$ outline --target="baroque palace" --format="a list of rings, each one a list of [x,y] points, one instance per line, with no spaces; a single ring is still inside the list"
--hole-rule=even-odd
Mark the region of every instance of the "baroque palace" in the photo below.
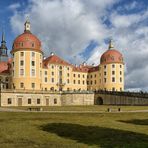
[[[111,91],[124,91],[124,63],[122,54],[119,51],[115,50],[111,40],[109,44],[108,50],[103,53],[100,60],[100,64],[96,66],[88,65],[84,62],[78,66],[70,64],[56,55],[52,52],[48,58],[44,58],[44,54],[42,49],[40,40],[36,36],[31,33],[30,22],[27,20],[24,25],[24,32],[20,35],[14,40],[11,52],[12,57],[10,58],[8,57],[6,44],[4,34],[2,34],[2,39],[0,49],[0,71],[1,93],[1,106],[8,106],[6,105],[14,106],[21,105],[19,106],[40,105],[61,105],[62,103],[61,98],[57,99],[56,95],[60,92],[71,92],[71,94],[75,94],[75,92],[86,92],[82,104],[80,100],[76,101],[78,105],[85,104],[93,104],[93,99],[90,98],[91,102],[87,100],[90,91],[104,90]],[[88,103],[83,103],[86,101]],[[79,97],[74,98],[78,99]],[[74,102],[74,100],[71,101]]]

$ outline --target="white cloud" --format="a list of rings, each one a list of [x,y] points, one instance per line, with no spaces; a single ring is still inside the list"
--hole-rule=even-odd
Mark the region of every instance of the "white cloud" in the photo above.
[[[148,62],[147,58],[148,52],[148,45],[147,47],[148,39],[147,37],[148,33],[148,28],[146,23],[148,18],[148,11],[144,10],[138,13],[122,14],[118,13],[119,9],[110,10],[114,3],[118,3],[120,0],[90,0],[56,0],[52,1],[47,0],[41,1],[32,0],[23,12],[18,11],[14,11],[14,15],[11,17],[10,22],[14,33],[18,34],[22,33],[24,29],[23,26],[26,16],[29,15],[31,23],[32,31],[35,34],[42,40],[43,49],[47,57],[52,50],[65,59],[71,60],[71,62],[75,61],[78,63],[82,62],[85,58],[82,54],[86,48],[92,40],[98,41],[98,45],[94,50],[90,51],[91,55],[87,62],[91,64],[93,63],[98,64],[100,61],[101,54],[108,48],[108,44],[104,41],[112,36],[115,42],[115,46],[119,51],[123,53],[126,65],[126,88],[139,89],[139,85],[143,89],[148,88],[148,86],[145,80],[148,79],[148,75],[143,75],[148,72],[146,66]],[[130,3],[130,9],[134,9],[138,3]],[[103,22],[107,20],[111,23],[109,27]]]
[[[59,0],[51,1],[43,0],[45,1],[40,1],[32,0],[26,10],[25,9],[26,15],[29,13],[31,23],[32,27],[32,32],[36,34],[42,40],[44,52],[45,52],[47,56],[48,54],[51,50],[54,51],[61,56],[66,58],[67,59],[71,56],[71,58],[79,54],[84,51],[84,50],[88,45],[91,40],[95,40],[102,41],[107,35],[107,30],[105,25],[98,19],[96,14],[94,13],[88,13],[89,6],[87,2],[76,0],[75,1],[71,0],[65,0],[61,1]],[[25,20],[25,16],[24,13],[16,12],[15,12],[10,21],[12,26],[13,31],[17,34],[21,33],[23,30],[23,24]],[[105,5],[106,6],[114,2],[113,1],[113,0],[109,2],[107,1],[96,3],[98,9],[105,9]],[[92,1],[93,4],[96,1]],[[98,5],[102,3],[104,4],[100,5]]]
[[[20,3],[14,3],[10,5],[9,4],[8,9],[13,11],[19,8],[20,8]]]

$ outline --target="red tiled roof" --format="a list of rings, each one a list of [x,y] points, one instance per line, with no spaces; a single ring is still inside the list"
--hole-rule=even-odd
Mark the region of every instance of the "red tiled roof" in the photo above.
[[[9,58],[8,61],[9,64],[11,64],[13,59],[11,58]]]
[[[79,66],[81,67],[79,67],[73,66],[73,71],[80,72],[88,72],[88,68],[84,67]]]
[[[87,72],[94,72],[99,70],[99,65],[89,68],[89,71]]]
[[[122,54],[118,51],[114,49],[109,49],[111,50],[108,50],[104,53],[103,54],[101,57],[100,62],[102,64],[117,63],[123,63],[123,58]]]
[[[9,63],[7,62],[0,62],[0,71],[1,75],[3,73],[9,73]]]
[[[40,41],[36,36],[29,32],[25,32],[23,33],[17,37],[16,38],[13,43],[13,48],[11,52],[18,51],[16,50],[23,49],[34,49],[38,51],[39,51],[43,50],[41,48],[41,43]]]
[[[78,72],[84,72],[84,73],[88,72],[92,72],[97,71],[99,66],[95,66],[94,68],[94,66],[86,65],[82,65],[78,66],[78,67],[71,64],[70,64],[56,55],[52,55],[50,56],[44,60],[43,61],[43,68],[47,68],[47,65],[50,64],[56,64],[60,65],[71,66],[73,71]]]
[[[59,57],[55,55],[52,55],[50,56],[44,60],[43,61],[43,67],[46,68],[48,67],[46,66],[50,63],[51,64],[61,64],[62,65],[73,66]]]

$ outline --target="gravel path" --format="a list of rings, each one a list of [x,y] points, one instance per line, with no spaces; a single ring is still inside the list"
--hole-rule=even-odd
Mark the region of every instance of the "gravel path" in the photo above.
[[[58,110],[52,111],[31,111],[23,110],[19,109],[7,108],[0,107],[0,112],[38,112],[53,113],[123,113],[130,112],[128,113],[132,112],[130,113],[135,112],[148,112],[148,110],[139,110],[125,111],[120,111],[120,112],[116,110],[112,110],[111,112],[103,111],[73,111],[75,110],[71,111],[73,110],[69,111],[56,111]]]

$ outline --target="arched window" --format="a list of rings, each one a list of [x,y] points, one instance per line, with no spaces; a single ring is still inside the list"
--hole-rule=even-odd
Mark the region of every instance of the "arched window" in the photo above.
[[[54,98],[54,104],[57,104],[57,100],[58,99]]]

